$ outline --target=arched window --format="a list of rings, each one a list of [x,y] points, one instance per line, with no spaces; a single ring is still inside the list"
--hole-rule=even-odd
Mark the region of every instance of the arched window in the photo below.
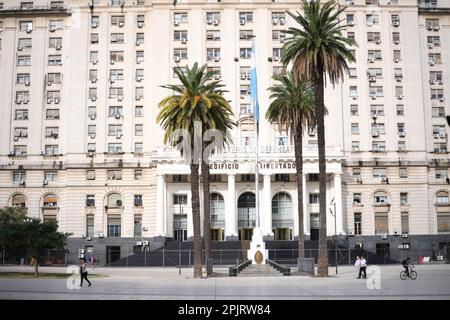
[[[445,191],[440,191],[436,193],[436,202],[437,208],[436,206],[437,216],[437,229],[438,233],[450,233],[450,220],[449,197],[449,193]]]
[[[25,196],[22,194],[15,194],[14,196],[13,194],[11,201],[11,205],[14,207],[26,207],[26,205]]]
[[[58,211],[57,209],[58,203],[57,196],[54,194],[47,194],[43,197],[42,218],[43,222],[48,222],[52,221],[56,222],[57,220],[57,215]]]
[[[122,202],[121,195],[117,193],[112,193],[108,195],[107,200],[107,206],[110,207],[120,207],[122,206]]]
[[[53,194],[48,194],[44,196],[43,201],[43,206],[46,207],[57,207],[57,196]]]
[[[388,197],[387,193],[386,193],[382,191],[379,191],[374,194],[374,204],[387,204],[388,202]]]
[[[436,204],[441,205],[448,205],[449,203],[449,193],[444,191],[441,191],[436,194]]]
[[[274,195],[272,199],[272,226],[274,230],[275,240],[290,240],[292,236],[293,223],[292,206],[292,200],[289,194],[281,192]]]
[[[212,230],[212,233],[217,232],[212,239],[217,240],[222,240],[222,232],[225,227],[225,208],[224,199],[222,195],[218,193],[210,193],[210,208],[211,224],[211,228],[217,230]]]

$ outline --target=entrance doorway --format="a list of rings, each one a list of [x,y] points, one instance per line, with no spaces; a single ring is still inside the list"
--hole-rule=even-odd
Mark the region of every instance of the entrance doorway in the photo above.
[[[255,193],[247,192],[241,195],[238,200],[238,220],[239,236],[239,240],[246,241],[251,240],[253,229],[256,225]]]
[[[292,240],[292,230],[289,228],[275,228],[273,232],[274,232],[275,240]]]
[[[318,213],[311,213],[310,216],[310,240],[319,240],[320,219],[320,218]]]
[[[120,246],[107,246],[106,249],[106,261],[107,265],[108,265],[115,261],[120,260],[121,255],[120,254]]]
[[[185,214],[174,214],[173,229],[173,234],[174,240],[175,242],[182,241],[187,241],[187,215]]]
[[[211,240],[214,241],[223,241],[224,239],[224,233],[222,228],[212,228],[211,231]]]
[[[253,228],[241,228],[239,234],[239,240],[244,241],[251,241],[252,239],[253,232]]]

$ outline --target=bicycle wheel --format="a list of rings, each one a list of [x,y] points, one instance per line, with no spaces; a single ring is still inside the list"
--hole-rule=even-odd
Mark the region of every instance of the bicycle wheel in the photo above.
[[[410,274],[410,276],[412,280],[416,280],[417,278],[417,272],[415,271],[411,271]]]
[[[406,280],[407,276],[405,271],[401,271],[400,276],[401,280]]]

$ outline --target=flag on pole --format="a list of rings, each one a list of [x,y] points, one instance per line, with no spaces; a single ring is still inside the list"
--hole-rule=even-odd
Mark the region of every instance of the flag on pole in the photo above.
[[[250,71],[250,75],[251,79],[250,84],[250,88],[251,106],[253,110],[255,118],[255,120],[258,124],[259,120],[259,105],[258,101],[257,82],[256,61],[256,54],[255,41],[253,38],[252,45],[251,55],[252,57],[252,65]]]

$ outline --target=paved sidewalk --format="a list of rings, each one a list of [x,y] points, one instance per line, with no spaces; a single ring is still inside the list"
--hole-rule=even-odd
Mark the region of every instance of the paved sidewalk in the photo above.
[[[226,277],[227,268],[214,269],[224,276],[202,279],[194,279],[192,268],[183,268],[180,276],[177,268],[111,268],[99,267],[89,273],[108,275],[104,278],[93,278],[91,287],[84,286],[80,289],[68,289],[67,280],[61,279],[24,279],[0,278],[0,299],[63,299],[68,300],[91,299],[194,299],[255,299],[259,300],[270,299],[405,299],[450,299],[450,265],[420,265],[415,268],[418,273],[418,280],[401,280],[399,274],[402,268],[400,265],[368,267],[368,280],[357,280],[355,268],[345,266],[339,267],[339,274],[335,275],[335,268],[330,268],[330,278],[322,278],[302,276],[268,277]],[[14,271],[32,272],[32,267],[0,267],[0,272]],[[66,268],[56,267],[41,267],[39,272],[66,272]]]

